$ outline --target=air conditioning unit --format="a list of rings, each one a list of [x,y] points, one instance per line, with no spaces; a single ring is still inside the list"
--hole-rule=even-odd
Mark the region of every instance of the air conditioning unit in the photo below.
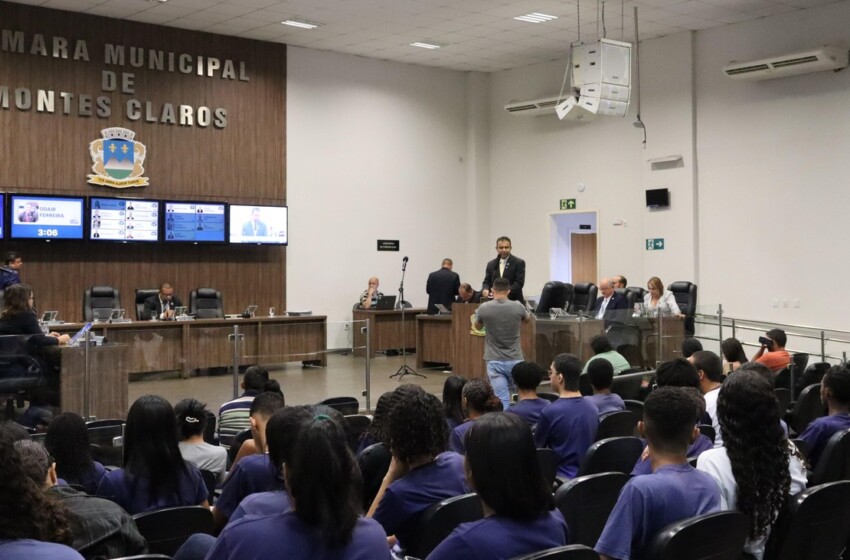
[[[528,101],[520,101],[508,103],[504,107],[507,112],[518,115],[527,116],[537,116],[555,113],[555,108],[560,98],[556,95],[539,99]],[[563,101],[567,94],[565,92],[565,97],[560,99]]]
[[[723,72],[732,79],[745,80],[761,80],[805,74],[814,72],[843,69],[848,66],[848,50],[843,48],[825,46],[818,49],[793,53],[749,62],[732,63],[723,67]]]

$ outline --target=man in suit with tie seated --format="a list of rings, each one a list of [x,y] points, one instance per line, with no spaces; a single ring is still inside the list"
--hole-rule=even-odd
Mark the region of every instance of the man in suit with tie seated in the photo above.
[[[458,274],[452,271],[453,263],[451,258],[446,258],[442,261],[440,269],[429,274],[426,284],[426,292],[429,296],[428,302],[427,313],[435,315],[438,311],[435,304],[441,304],[450,309],[455,296],[458,292],[460,285],[460,279]]]
[[[510,284],[509,299],[525,303],[522,291],[525,278],[525,261],[511,254],[512,247],[510,238],[504,236],[497,238],[496,247],[498,254],[496,258],[488,262],[485,271],[485,276],[482,287],[481,299],[489,298],[493,283],[496,278],[506,278]]]
[[[159,289],[159,293],[146,299],[144,305],[145,305],[146,315],[149,319],[168,320],[175,318],[175,308],[183,305],[179,297],[175,296],[173,287],[168,283],[163,283]]]
[[[623,323],[628,315],[628,303],[626,297],[616,292],[614,281],[610,278],[603,278],[599,284],[599,289],[602,296],[598,297],[594,306],[591,312],[592,316],[598,319],[603,319],[606,328],[616,323]]]

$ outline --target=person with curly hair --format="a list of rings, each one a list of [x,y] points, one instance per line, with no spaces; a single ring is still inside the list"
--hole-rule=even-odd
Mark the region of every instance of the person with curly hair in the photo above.
[[[850,428],[850,368],[847,364],[831,366],[824,376],[821,383],[820,396],[822,403],[828,410],[828,415],[818,418],[811,422],[798,437],[808,444],[810,449],[807,459],[811,468],[815,468],[830,438],[839,431]]]
[[[396,544],[402,549],[414,545],[417,537],[417,524],[422,513],[432,504],[467,492],[462,456],[453,452],[446,452],[448,436],[442,403],[434,396],[427,393],[418,385],[406,384],[397,388],[394,393],[388,418],[389,447],[392,454],[391,463],[368,513],[383,526],[387,534],[396,537],[388,539],[389,544]]]
[[[484,414],[502,410],[502,404],[489,382],[483,378],[471,379],[464,385],[462,393],[462,402],[468,420],[453,429],[450,436],[450,449],[462,455],[466,453],[464,442],[465,436],[476,420]]]
[[[428,555],[428,560],[451,560],[465,558],[486,558],[490,560],[505,560],[564,545],[569,534],[562,513],[555,509],[551,489],[546,483],[536,456],[534,440],[529,425],[517,415],[495,412],[483,416],[473,424],[466,437],[468,451],[465,464],[468,484],[481,498],[485,519],[460,525]]]
[[[378,443],[382,443],[386,444],[388,440],[387,431],[387,418],[393,393],[389,391],[382,394],[377,401],[372,419],[367,430],[361,435],[355,455],[359,455],[363,450],[372,445]]]
[[[175,407],[175,411],[180,441],[178,445],[183,459],[192,464],[202,471],[208,471],[216,475],[216,479],[219,483],[223,480],[227,459],[227,452],[224,448],[207,443],[204,439],[208,418],[208,413],[205,404],[195,399],[190,398],[179,401]]]
[[[129,411],[125,428],[123,468],[109,472],[102,478],[97,490],[97,495],[114,501],[131,514],[169,507],[189,505],[201,505],[208,508],[208,492],[200,471],[193,465],[186,462],[180,454],[177,438],[177,427],[174,410],[168,401],[161,397],[153,395],[145,395],[135,401]]]
[[[469,381],[465,377],[458,375],[450,375],[444,382],[442,398],[443,404],[445,408],[445,414],[448,427],[450,433],[454,428],[463,423],[466,418],[463,410],[462,399],[462,393],[464,385]]]
[[[28,475],[23,466],[20,455],[14,445],[15,438],[5,425],[0,424],[0,497],[0,545],[0,558],[7,560],[30,560],[34,558],[49,558],[53,560],[82,560],[82,556],[68,546],[72,541],[66,509],[45,494],[39,486]]]
[[[722,385],[718,398],[717,409],[724,443],[722,447],[706,451],[698,459],[697,468],[711,475],[719,484],[721,491],[721,510],[736,509],[748,516],[750,523],[749,537],[745,545],[745,551],[759,560],[764,556],[764,547],[772,526],[790,496],[805,489],[807,480],[805,469],[793,445],[789,442],[780,425],[777,401],[772,384],[755,371],[739,370]]]
[[[645,401],[644,416],[637,426],[647,440],[653,473],[649,475],[632,477],[623,488],[594,548],[603,560],[614,559],[647,558],[648,547],[657,533],[669,524],[700,515],[720,511],[720,490],[714,479],[706,473],[695,469],[688,464],[687,447],[698,431],[694,424],[698,408],[691,395],[679,387],[661,387],[650,394]]]
[[[87,494],[94,494],[102,478],[106,473],[104,466],[91,458],[89,437],[85,421],[79,415],[68,412],[56,416],[48,428],[44,442],[47,449],[56,462],[58,477],[69,484],[80,485]]]

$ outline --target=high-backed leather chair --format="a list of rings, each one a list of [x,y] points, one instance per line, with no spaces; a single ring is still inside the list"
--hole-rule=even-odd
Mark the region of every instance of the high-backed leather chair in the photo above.
[[[633,298],[633,303],[643,303],[647,290],[641,287],[637,286],[630,286],[625,288],[625,292],[628,294],[632,294]]]
[[[592,283],[578,283],[574,285],[574,297],[569,309],[569,313],[575,313],[582,312],[589,313],[592,309],[596,301],[598,292],[597,286]]]
[[[224,318],[222,299],[221,292],[211,288],[199,288],[190,292],[189,313],[199,319],[220,318]]]
[[[668,288],[673,294],[680,310],[685,317],[684,331],[687,336],[692,336],[695,332],[695,315],[697,307],[697,285],[687,281],[678,281],[670,284]]]
[[[112,310],[121,308],[119,290],[110,286],[94,286],[85,290],[83,302],[83,315],[86,322],[97,319],[106,320],[110,318]]]
[[[544,284],[538,303],[535,309],[535,313],[544,314],[548,314],[549,310],[553,308],[566,309],[569,305],[573,297],[574,288],[571,284],[558,281],[551,281]]]
[[[148,310],[145,309],[145,301],[149,298],[158,294],[160,289],[154,288],[150,288],[146,289],[135,289],[135,300],[136,320],[151,320]]]

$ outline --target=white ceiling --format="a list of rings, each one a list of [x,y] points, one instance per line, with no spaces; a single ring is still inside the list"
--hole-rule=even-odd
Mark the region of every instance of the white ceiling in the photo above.
[[[175,0],[160,3],[149,0],[14,0],[19,3],[181,28],[360,55],[367,57],[459,70],[491,72],[563,58],[571,42],[579,39],[579,6],[582,40],[594,39],[601,34],[598,0]],[[720,26],[831,3],[837,0],[609,0],[605,4],[605,19],[608,38],[630,40],[634,39],[633,6],[639,7],[640,39]],[[532,12],[541,12],[559,17],[555,21],[535,24],[512,19]],[[319,29],[307,30],[281,25],[281,20],[299,18],[323,23]],[[435,51],[409,46],[416,41],[436,42],[445,46]]]

